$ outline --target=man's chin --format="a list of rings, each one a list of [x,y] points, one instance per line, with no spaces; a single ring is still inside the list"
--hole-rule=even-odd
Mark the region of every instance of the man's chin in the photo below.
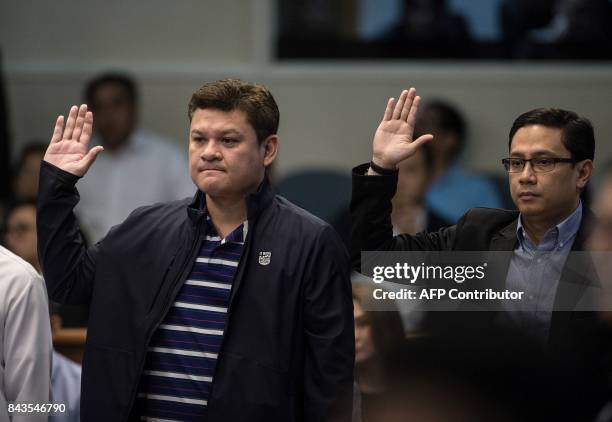
[[[520,201],[517,207],[522,216],[527,217],[534,217],[541,216],[543,211],[541,207],[536,204],[531,203],[527,204],[521,204]]]

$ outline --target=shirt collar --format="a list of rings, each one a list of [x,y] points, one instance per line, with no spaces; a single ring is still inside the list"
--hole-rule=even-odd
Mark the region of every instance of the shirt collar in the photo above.
[[[578,205],[574,211],[568,217],[545,233],[543,239],[555,232],[556,238],[554,242],[554,247],[564,248],[578,232],[582,218],[582,203],[580,200]],[[522,216],[519,215],[516,231],[520,246],[524,248],[528,245],[532,244],[525,231],[522,222]]]
[[[221,245],[229,242],[238,243],[244,243],[247,236],[248,230],[248,220],[245,220],[244,222],[230,233],[223,239],[219,240]],[[207,233],[212,236],[219,236],[211,220],[209,214],[206,217]]]

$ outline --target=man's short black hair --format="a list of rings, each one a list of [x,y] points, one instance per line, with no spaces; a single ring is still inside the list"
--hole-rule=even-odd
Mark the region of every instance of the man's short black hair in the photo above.
[[[561,129],[562,133],[561,139],[563,144],[570,153],[572,158],[576,161],[581,161],[587,159],[594,160],[594,155],[595,143],[593,126],[589,120],[580,116],[574,112],[555,108],[538,108],[522,114],[514,121],[509,134],[509,142],[508,147],[510,151],[513,138],[517,131],[522,127],[534,125],[540,125],[552,128]]]
[[[87,82],[84,93],[84,99],[89,108],[93,109],[95,105],[94,100],[97,90],[101,87],[108,84],[116,84],[122,87],[126,93],[132,105],[136,105],[138,98],[138,93],[135,80],[126,74],[109,72],[97,76]]]
[[[248,121],[255,131],[260,144],[270,136],[277,134],[279,123],[279,111],[276,101],[270,92],[265,86],[251,83],[236,79],[225,79],[207,83],[194,92],[188,105],[188,115],[190,123],[196,110],[201,109],[215,109],[226,112],[240,110],[245,114]]]

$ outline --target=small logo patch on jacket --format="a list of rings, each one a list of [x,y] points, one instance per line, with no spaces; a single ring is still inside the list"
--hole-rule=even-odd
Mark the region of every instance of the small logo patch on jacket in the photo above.
[[[267,251],[260,251],[259,254],[259,259],[258,261],[260,265],[265,266],[269,265],[271,260],[271,252]]]

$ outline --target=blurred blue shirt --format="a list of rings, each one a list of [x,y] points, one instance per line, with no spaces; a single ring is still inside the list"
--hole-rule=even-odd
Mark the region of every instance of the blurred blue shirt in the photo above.
[[[493,182],[483,176],[466,171],[457,165],[453,165],[441,176],[437,179],[433,181],[428,190],[426,198],[428,207],[442,218],[454,224],[471,208],[476,207],[503,208],[503,202]]]
[[[81,366],[63,356],[55,351],[53,351],[51,385],[51,394],[53,403],[63,403],[66,407],[66,413],[57,413],[48,417],[50,422],[80,422],[80,394],[81,372]]]

